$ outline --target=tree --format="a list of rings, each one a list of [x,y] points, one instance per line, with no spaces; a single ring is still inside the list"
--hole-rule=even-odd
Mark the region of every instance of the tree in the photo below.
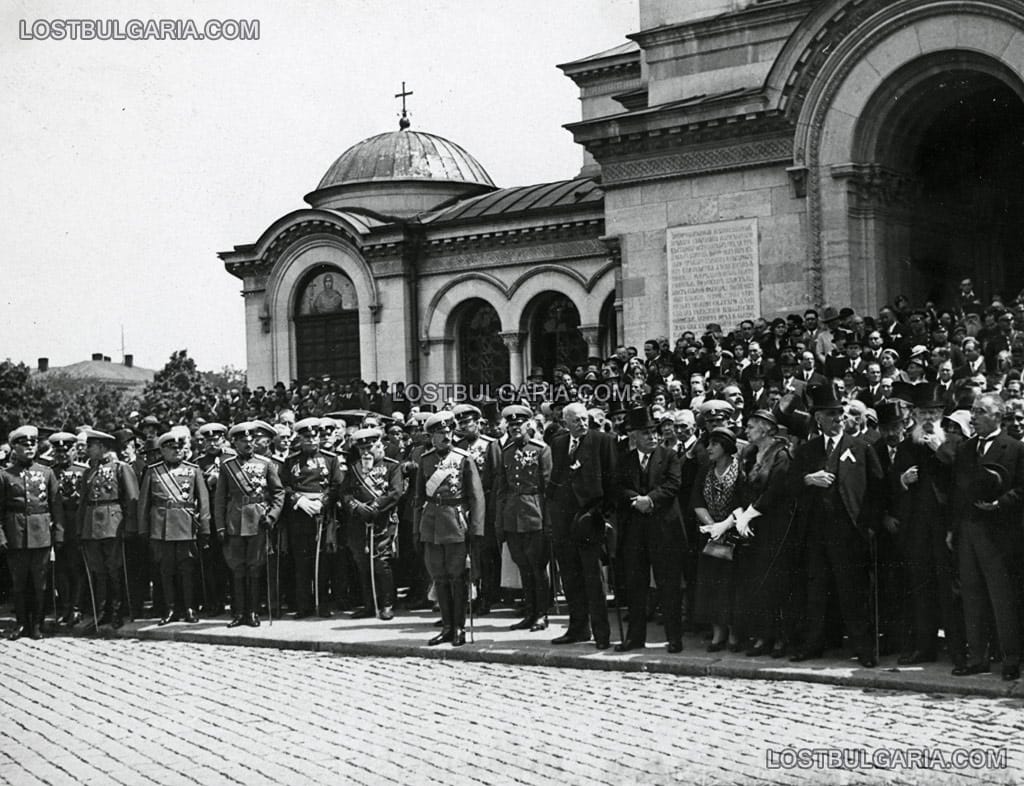
[[[164,368],[156,372],[153,381],[147,384],[142,393],[140,410],[148,414],[153,414],[162,422],[168,424],[190,424],[200,412],[209,386],[204,383],[203,376],[198,370],[194,360],[188,357],[186,348],[173,353]]]

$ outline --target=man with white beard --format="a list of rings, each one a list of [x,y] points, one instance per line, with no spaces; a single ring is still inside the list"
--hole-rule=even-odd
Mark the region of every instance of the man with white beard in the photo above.
[[[944,404],[941,391],[934,383],[913,386],[913,411],[914,425],[909,438],[900,444],[891,472],[893,478],[898,479],[900,537],[905,557],[905,578],[910,596],[912,615],[912,646],[898,660],[902,666],[936,661],[937,657],[937,633],[940,626],[943,630],[953,666],[963,666],[965,639],[963,613],[960,603],[953,591],[954,556],[946,545],[946,534],[949,528],[948,492],[952,485],[952,465],[956,447],[947,437],[941,425]]]

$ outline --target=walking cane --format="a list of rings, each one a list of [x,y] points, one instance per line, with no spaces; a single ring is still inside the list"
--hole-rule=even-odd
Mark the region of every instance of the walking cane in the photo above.
[[[280,578],[280,558],[282,546],[281,545],[282,538],[281,531],[275,528],[275,599],[278,604],[281,604]]]
[[[51,588],[54,611],[54,625],[56,629],[59,625],[58,618],[59,615],[57,606],[58,600],[56,583],[55,560],[55,548],[51,546],[49,557],[51,580]]]
[[[375,576],[375,560],[373,536],[373,527],[372,522],[368,522],[366,528],[366,551],[369,561],[369,568],[374,609],[375,616],[379,616],[379,612]]]
[[[877,541],[875,537],[871,537],[870,542],[874,567],[873,591],[874,599],[874,655],[876,663],[878,662],[880,657],[879,630],[880,625],[879,598],[879,575],[877,545]]]
[[[270,555],[268,551],[267,565],[265,570],[267,587],[267,608],[268,626],[272,626],[273,622],[273,600],[271,596],[271,583],[269,567],[270,563]],[[267,533],[267,539],[268,549],[275,547],[271,542],[271,537],[270,533]]]
[[[98,630],[98,617],[93,584],[91,575],[91,571],[86,554],[84,545],[79,547],[86,570],[86,575],[90,596],[93,614],[94,630]]]

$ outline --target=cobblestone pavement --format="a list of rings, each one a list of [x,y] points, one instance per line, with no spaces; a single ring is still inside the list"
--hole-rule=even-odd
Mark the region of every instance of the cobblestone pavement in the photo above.
[[[1014,783],[1024,779],[1024,757],[1019,744],[1024,732],[1024,703],[1018,700],[893,693],[802,683],[736,680],[398,658],[352,658],[320,653],[183,643],[115,640],[50,639],[0,644],[4,678],[0,679],[0,780],[6,783],[241,784],[443,784],[894,783]],[[828,745],[880,754],[917,749],[1007,751],[1004,767],[956,770],[792,768],[797,748],[821,748]],[[773,749],[778,767],[767,766]]]

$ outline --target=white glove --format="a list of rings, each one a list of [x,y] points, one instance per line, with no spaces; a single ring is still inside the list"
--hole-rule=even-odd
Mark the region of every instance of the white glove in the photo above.
[[[304,497],[299,497],[295,505],[296,509],[312,517],[319,515],[322,509],[322,504],[320,501]]]

